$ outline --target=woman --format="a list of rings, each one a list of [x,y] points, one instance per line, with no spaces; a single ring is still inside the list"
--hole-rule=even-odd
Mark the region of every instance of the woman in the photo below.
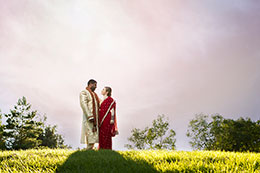
[[[104,98],[100,106],[99,113],[99,148],[102,149],[112,149],[112,137],[113,137],[118,134],[117,124],[116,117],[116,104],[114,100],[111,96],[112,90],[110,87],[105,87],[101,92]]]

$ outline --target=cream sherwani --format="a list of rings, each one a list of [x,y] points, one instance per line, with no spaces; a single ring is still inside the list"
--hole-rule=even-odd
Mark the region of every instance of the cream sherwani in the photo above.
[[[96,132],[93,132],[93,122],[90,122],[89,120],[93,115],[93,100],[89,91],[88,90],[84,90],[80,92],[80,103],[83,113],[83,117],[81,135],[81,141],[80,139],[81,144],[91,144],[98,143],[98,127]],[[96,112],[97,128],[98,126],[98,106],[96,106]],[[98,105],[98,103],[95,97],[94,96],[95,105]]]

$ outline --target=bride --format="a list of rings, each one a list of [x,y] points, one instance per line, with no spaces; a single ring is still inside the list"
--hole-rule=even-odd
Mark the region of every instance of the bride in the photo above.
[[[116,104],[115,100],[111,97],[112,91],[113,90],[109,87],[104,87],[104,88],[101,92],[104,98],[100,106],[99,113],[99,148],[102,149],[112,149],[112,137],[113,137],[118,134],[118,131],[116,117]]]

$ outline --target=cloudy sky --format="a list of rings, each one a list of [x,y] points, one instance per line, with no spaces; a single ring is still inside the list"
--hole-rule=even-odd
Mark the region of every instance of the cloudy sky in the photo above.
[[[59,133],[63,134],[66,142],[75,148],[84,146],[79,143],[82,117],[82,113],[79,103],[79,92],[84,89],[88,80],[92,77],[98,81],[98,87],[96,91],[99,95],[102,88],[107,85],[113,88],[113,96],[117,102],[117,112],[120,135],[113,139],[113,148],[117,150],[123,150],[132,129],[148,126],[160,113],[169,117],[170,125],[176,132],[177,150],[191,150],[186,134],[189,121],[198,113],[202,112],[208,114],[220,113],[227,118],[250,117],[254,120],[259,119],[260,77],[260,1],[250,0],[212,0],[208,1],[180,0],[69,0],[0,0],[0,109],[5,113],[9,111],[20,97],[25,96],[35,109],[41,114],[46,114],[50,124],[57,124]]]

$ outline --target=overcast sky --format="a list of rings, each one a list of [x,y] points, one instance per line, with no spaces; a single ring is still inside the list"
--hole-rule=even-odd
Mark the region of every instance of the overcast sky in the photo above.
[[[41,114],[46,114],[49,123],[58,125],[58,130],[65,138],[66,143],[76,148],[85,146],[79,143],[82,117],[82,113],[79,103],[79,92],[84,89],[88,80],[92,77],[98,81],[97,93],[101,97],[100,92],[104,86],[111,86],[113,90],[113,96],[117,102],[117,115],[120,135],[113,139],[113,148],[117,150],[123,150],[132,129],[148,126],[160,113],[169,117],[170,125],[176,132],[177,150],[191,150],[186,135],[187,127],[190,120],[198,113],[214,114],[219,113],[226,118],[250,117],[254,120],[259,119],[260,111],[259,102],[260,94],[260,1],[252,0],[210,0],[206,1],[182,0],[88,0],[0,0],[0,108],[5,114],[24,95],[36,110]]]

